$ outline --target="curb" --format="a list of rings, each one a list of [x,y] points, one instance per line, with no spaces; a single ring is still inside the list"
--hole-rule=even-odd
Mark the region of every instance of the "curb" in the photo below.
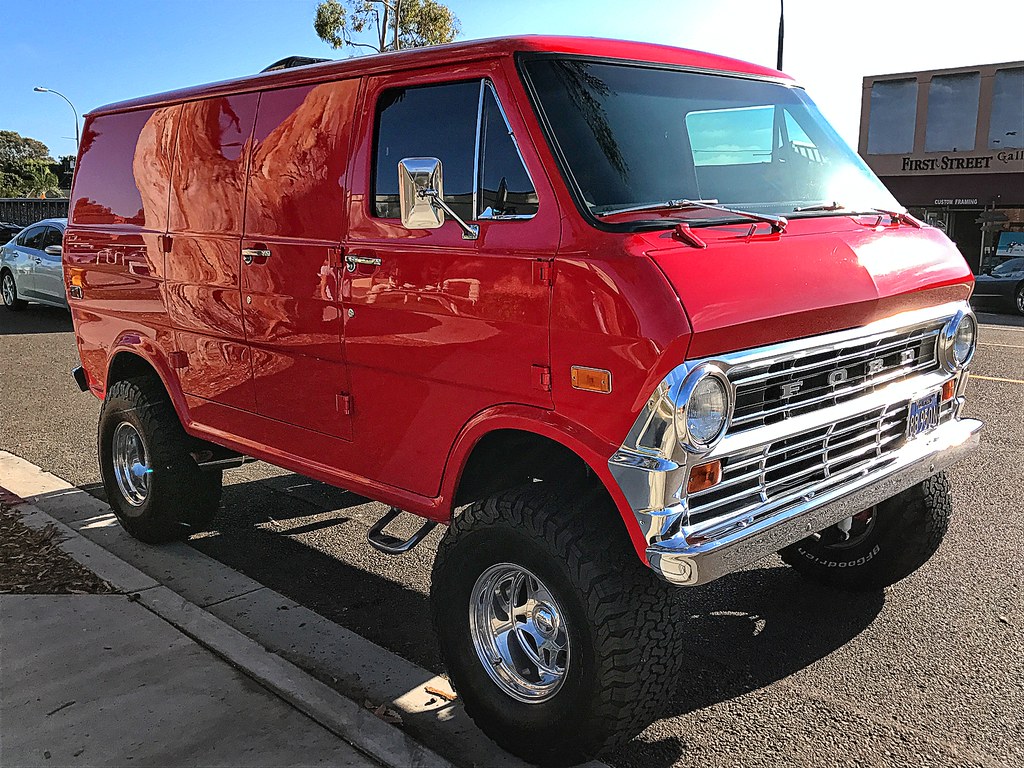
[[[207,611],[182,597],[133,566],[9,490],[0,487],[0,497],[17,511],[25,525],[37,529],[52,525],[62,534],[61,548],[77,561],[192,639],[222,658],[364,754],[390,768],[453,768],[452,764],[396,728],[391,726],[282,657],[267,650],[250,638]]]

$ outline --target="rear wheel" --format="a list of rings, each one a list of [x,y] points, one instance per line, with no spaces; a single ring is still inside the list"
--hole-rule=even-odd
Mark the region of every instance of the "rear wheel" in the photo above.
[[[5,269],[0,276],[0,294],[7,309],[11,311],[18,311],[25,308],[26,302],[18,297],[17,287],[12,273]]]
[[[952,510],[952,505],[948,479],[944,473],[940,473],[919,484],[812,537],[807,538],[780,551],[782,559],[805,576],[821,583],[853,591],[877,591],[906,577],[923,565],[937,550],[947,529]]]
[[[555,495],[537,485],[506,492],[470,506],[455,519],[441,543],[432,575],[431,611],[448,673],[470,716],[484,732],[504,748],[528,761],[550,765],[568,765],[626,742],[653,720],[673,693],[683,662],[678,639],[678,609],[673,590],[640,562],[612,506],[603,493],[586,500]]]
[[[1024,315],[1024,282],[1017,289],[1015,295],[1015,306],[1019,314]]]
[[[182,428],[170,401],[160,384],[154,378],[144,377],[117,382],[108,390],[100,416],[98,434],[100,466],[108,501],[120,523],[132,536],[152,544],[187,538],[190,534],[204,529],[211,523],[219,507],[223,474],[219,471],[202,471],[189,453],[192,441]]]

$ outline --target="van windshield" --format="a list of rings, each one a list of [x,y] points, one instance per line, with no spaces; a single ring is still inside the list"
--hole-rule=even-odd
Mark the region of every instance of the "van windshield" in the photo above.
[[[592,214],[607,220],[623,209],[656,208],[661,201],[712,200],[721,205],[788,217],[815,216],[902,209],[882,183],[832,128],[801,89],[776,82],[631,64],[615,64],[565,57],[525,59],[524,67],[544,122],[564,160],[565,170],[578,197]],[[729,218],[728,213],[707,208],[680,206],[665,213],[677,217]]]

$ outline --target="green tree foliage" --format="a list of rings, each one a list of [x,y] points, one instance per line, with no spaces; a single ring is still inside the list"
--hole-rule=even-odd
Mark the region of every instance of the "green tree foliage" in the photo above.
[[[453,41],[461,31],[460,21],[447,6],[435,0],[322,0],[317,8],[313,26],[319,37],[336,49],[348,46],[365,48],[379,52],[441,44]]]
[[[0,197],[36,197],[49,194],[60,194],[59,181],[50,168],[54,163],[45,144],[35,139],[24,137],[13,131],[0,131]]]

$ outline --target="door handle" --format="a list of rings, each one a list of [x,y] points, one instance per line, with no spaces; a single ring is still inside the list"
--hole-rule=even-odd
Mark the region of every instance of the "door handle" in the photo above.
[[[381,258],[373,256],[349,254],[345,256],[346,269],[351,272],[355,271],[359,265],[376,266],[381,266],[382,262]]]
[[[267,249],[250,248],[248,249],[242,249],[241,253],[243,260],[246,265],[250,265],[257,259],[264,261],[272,255],[271,250]]]

